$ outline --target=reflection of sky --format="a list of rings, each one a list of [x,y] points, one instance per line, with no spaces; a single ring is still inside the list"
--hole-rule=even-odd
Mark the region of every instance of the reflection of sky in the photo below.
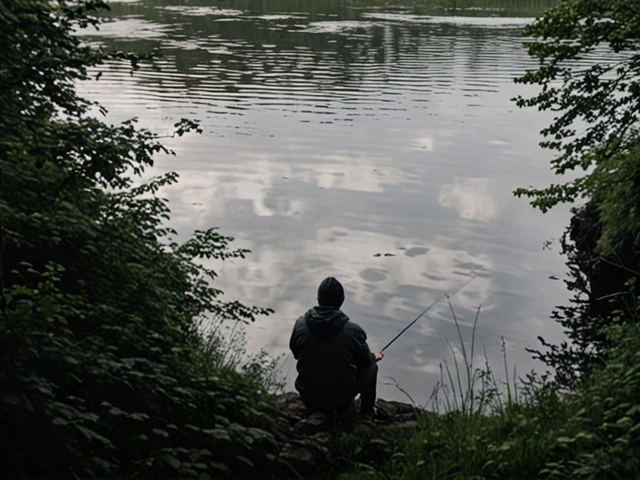
[[[162,7],[155,7],[164,9],[168,11],[172,11],[189,16],[212,16],[231,17],[241,15],[243,12],[239,10],[229,9],[225,9],[213,6],[196,6],[174,5],[169,5]]]
[[[167,26],[160,26],[153,22],[140,18],[129,18],[123,19],[116,22],[108,22],[100,24],[97,34],[101,37],[114,37],[123,38],[146,39],[162,39],[170,28]],[[81,34],[88,33],[94,33],[93,29],[89,29],[80,32]]]
[[[433,20],[424,26],[398,18],[377,17],[385,61],[364,60],[336,67],[334,58],[303,46],[273,54],[274,71],[291,61],[289,76],[246,67],[267,51],[244,41],[218,37],[184,38],[185,48],[196,45],[215,57],[196,57],[182,70],[180,58],[165,58],[162,72],[146,68],[132,76],[121,65],[106,69],[102,81],[81,87],[109,109],[112,122],[138,115],[142,124],[165,134],[181,116],[201,119],[205,133],[168,141],[178,157],[159,158],[154,172],[177,170],[181,182],[165,190],[174,211],[172,222],[184,238],[193,229],[219,225],[223,233],[237,237],[236,245],[254,251],[247,259],[219,264],[219,286],[232,298],[275,309],[277,313],[249,327],[251,349],[265,348],[273,354],[286,353],[292,321],[314,303],[317,284],[328,274],[340,278],[348,294],[344,310],[366,328],[372,348],[380,348],[443,292],[461,284],[473,270],[478,277],[451,298],[465,338],[469,339],[476,309],[482,303],[477,335],[476,361],[483,361],[483,345],[491,362],[501,366],[500,337],[505,336],[510,361],[523,374],[535,364],[523,348],[536,345],[536,336],[557,337],[559,329],[549,318],[550,310],[568,297],[560,284],[547,278],[565,271],[556,252],[542,251],[543,241],[559,236],[568,217],[561,209],[543,216],[510,194],[515,187],[547,184],[553,179],[548,171],[549,153],[538,150],[538,132],[548,118],[536,112],[518,110],[508,99],[524,91],[510,79],[529,64],[514,28],[457,25],[439,34]],[[457,331],[445,299],[388,350],[380,374],[392,376],[419,401],[425,402],[433,386],[439,362],[451,356],[445,338],[457,345]],[[244,60],[233,68],[211,53],[218,45],[236,53],[242,44]],[[222,89],[215,78],[233,76],[246,79],[234,89]],[[122,36],[132,36],[132,21],[150,28],[141,18],[123,22]],[[384,397],[403,398],[395,387],[380,385]],[[177,49],[183,40],[171,37],[166,43]],[[161,38],[167,27],[155,27]],[[284,369],[292,368],[290,355]]]
[[[460,217],[483,222],[490,222],[498,217],[500,204],[494,193],[494,188],[495,179],[485,178],[456,178],[453,183],[443,185],[439,194],[438,199],[441,205],[456,209],[459,213]]]
[[[515,25],[524,26],[530,22],[530,19],[521,17],[513,18],[500,16],[492,17],[445,16],[421,15],[415,15],[391,13],[364,13],[362,17],[368,19],[372,19],[388,21],[398,21],[404,23],[434,23],[438,24],[447,23],[462,25],[483,26],[511,26]]]

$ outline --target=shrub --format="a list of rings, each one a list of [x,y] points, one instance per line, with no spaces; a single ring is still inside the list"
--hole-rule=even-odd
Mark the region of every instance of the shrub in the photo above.
[[[205,319],[248,321],[271,310],[222,301],[222,292],[211,285],[217,273],[203,266],[203,261],[243,257],[248,251],[228,248],[231,240],[212,229],[197,232],[182,245],[173,241],[166,201],[156,196],[160,188],[178,180],[172,172],[139,185],[137,178],[157,154],[168,153],[153,132],[137,128],[133,120],[114,127],[87,115],[92,104],[76,96],[74,82],[87,79],[87,68],[110,58],[128,58],[128,54],[101,52],[80,44],[72,31],[98,22],[90,15],[107,5],[100,1],[73,1],[10,0],[0,4],[0,146],[0,385],[0,423],[3,427],[0,460],[0,477],[174,477],[265,476],[274,457],[275,412],[263,380],[269,369],[240,373],[231,366],[215,365],[215,353],[202,336],[199,327]],[[178,136],[199,127],[192,121],[183,121],[175,126]]]

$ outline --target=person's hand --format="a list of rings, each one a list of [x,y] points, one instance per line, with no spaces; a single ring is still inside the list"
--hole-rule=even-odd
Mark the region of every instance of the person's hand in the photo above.
[[[373,355],[375,356],[375,361],[378,362],[384,358],[384,354],[381,352],[377,352]]]

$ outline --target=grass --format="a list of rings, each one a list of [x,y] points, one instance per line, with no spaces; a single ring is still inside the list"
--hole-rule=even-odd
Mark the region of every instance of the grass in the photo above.
[[[509,372],[505,344],[502,338],[505,381],[500,382],[488,364],[486,352],[484,367],[476,368],[473,363],[475,352],[475,335],[481,308],[476,310],[469,350],[465,344],[457,315],[449,301],[460,344],[460,352],[457,356],[453,345],[447,340],[453,356],[452,366],[445,362],[440,366],[441,376],[432,393],[429,411],[419,416],[419,429],[396,436],[394,454],[382,465],[375,466],[358,461],[357,448],[361,448],[357,442],[350,444],[353,450],[344,454],[354,458],[347,471],[337,478],[341,480],[379,479],[391,480],[438,479],[537,479],[554,454],[560,433],[571,413],[569,406],[546,377],[532,373],[519,380],[515,371]]]
[[[203,340],[203,352],[207,357],[211,366],[218,369],[234,370],[243,374],[263,387],[266,392],[275,395],[283,393],[285,389],[286,379],[282,372],[281,363],[284,355],[273,357],[263,350],[251,355],[247,350],[247,341],[245,325],[237,321],[231,321],[217,318],[213,318],[202,322],[199,326]]]
[[[486,360],[481,369],[472,364],[476,328],[480,309],[476,313],[471,343],[467,353],[455,312],[450,305],[460,343],[460,352],[457,356],[452,346],[453,360],[451,367],[445,362],[431,398],[431,409],[420,415],[418,428],[410,432],[395,432],[386,437],[394,446],[392,454],[382,463],[369,460],[363,454],[367,439],[347,436],[340,440],[345,464],[340,473],[327,478],[346,480],[378,479],[383,480],[473,480],[506,479],[589,480],[640,479],[640,320],[640,302],[634,301],[619,311],[602,331],[606,346],[602,352],[603,364],[584,374],[573,391],[562,391],[547,377],[531,373],[520,379],[509,369],[504,340],[502,346],[505,381],[499,381]]]

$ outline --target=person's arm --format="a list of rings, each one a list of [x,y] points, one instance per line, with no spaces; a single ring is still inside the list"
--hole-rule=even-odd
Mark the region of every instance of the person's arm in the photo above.
[[[377,362],[376,354],[372,353],[367,343],[367,336],[363,329],[358,326],[355,333],[355,338],[356,346],[354,354],[354,361],[356,368],[361,369],[368,368]]]
[[[294,325],[289,344],[290,349],[295,359],[297,360],[299,356],[298,353],[298,336],[299,336],[296,326],[297,328],[297,321]]]

